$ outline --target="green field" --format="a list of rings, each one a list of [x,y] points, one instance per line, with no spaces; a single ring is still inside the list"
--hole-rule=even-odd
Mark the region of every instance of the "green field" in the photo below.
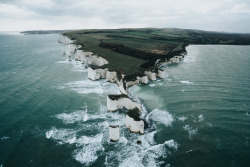
[[[75,43],[82,45],[82,49],[86,51],[90,51],[97,55],[101,56],[107,59],[110,63],[106,66],[111,70],[117,70],[127,75],[142,71],[148,68],[155,68],[154,64],[157,59],[166,60],[185,51],[185,47],[190,44],[211,44],[244,45],[250,45],[250,34],[235,34],[211,32],[196,30],[191,30],[168,28],[169,29],[146,28],[142,28],[140,29],[100,29],[84,30],[70,31],[63,34],[77,41]]]

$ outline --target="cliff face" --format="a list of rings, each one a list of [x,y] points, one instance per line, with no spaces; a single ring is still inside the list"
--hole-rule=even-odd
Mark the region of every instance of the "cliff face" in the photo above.
[[[77,48],[78,47],[74,44],[70,44],[70,53],[75,53],[75,52]]]
[[[138,79],[139,83],[147,84],[148,82],[148,76],[146,75],[141,77],[137,76],[137,81]]]
[[[70,45],[68,44],[75,42],[69,38],[65,36],[61,35],[58,40],[58,42],[63,44],[64,45]]]
[[[165,78],[165,74],[164,71],[159,69],[157,75],[158,78],[164,79]]]
[[[129,117],[131,116],[126,115],[126,121],[125,123],[127,128],[129,128],[132,133],[135,133],[144,134],[144,122],[141,120],[137,121],[133,119],[135,118]]]
[[[107,98],[107,107],[108,111],[115,111],[119,109],[126,108],[127,110],[131,110],[135,108],[139,108],[137,109],[141,110],[141,105],[137,103],[132,101],[129,97],[122,95],[117,95],[117,98],[116,99],[112,99],[109,95]],[[112,96],[114,96],[113,94]]]
[[[116,71],[107,71],[106,77],[106,81],[113,83],[118,83],[119,82],[118,78],[117,73]]]
[[[93,69],[92,67],[88,67],[88,78],[92,80],[95,80],[102,79],[106,78],[106,74],[108,70],[108,68],[103,69],[99,68],[101,69]]]
[[[156,73],[154,72],[149,71],[145,71],[144,74],[148,76],[148,80],[149,79],[153,81],[156,80]]]
[[[104,66],[102,65],[108,64],[108,61],[105,59],[99,56],[95,55],[94,56],[92,52],[86,52],[82,50],[77,50],[75,55],[75,59],[79,61],[81,61],[81,63],[89,65],[100,66]]]

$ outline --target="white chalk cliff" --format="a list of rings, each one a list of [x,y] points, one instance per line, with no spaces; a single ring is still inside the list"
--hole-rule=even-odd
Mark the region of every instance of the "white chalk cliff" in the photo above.
[[[119,126],[111,126],[110,124],[109,128],[109,132],[110,140],[111,142],[115,142],[119,140],[120,138],[120,130]]]
[[[156,74],[158,78],[164,79],[165,77],[165,72],[164,71],[159,69],[157,74]]]
[[[138,108],[141,112],[141,105],[131,100],[128,96],[124,95],[111,95],[107,96],[107,107],[108,111],[115,111],[119,109],[126,108],[127,110],[131,110],[135,108]]]
[[[156,73],[154,72],[149,71],[145,71],[144,74],[147,75],[149,80],[154,80],[152,81],[156,80]]]
[[[63,44],[64,45],[69,45],[69,44],[74,42],[74,40],[72,40],[66,36],[62,35],[60,35],[59,39],[58,37],[58,42]]]
[[[148,82],[148,76],[146,75],[141,77],[137,76],[137,79],[139,83],[147,84]]]
[[[76,50],[75,57],[76,60],[81,61],[81,63],[89,65],[102,66],[106,64],[108,64],[108,62],[105,58],[95,55],[94,56],[92,52],[86,52],[83,50]]]
[[[135,119],[127,115],[126,116],[126,121],[125,123],[127,128],[129,128],[131,132],[135,133],[144,134],[144,122],[141,120],[136,121]]]
[[[170,58],[169,62],[172,63],[180,63],[178,62],[183,60],[183,56],[175,56],[171,58]]]
[[[70,53],[75,53],[75,52],[77,48],[78,47],[74,44],[70,44],[70,51],[69,49]]]
[[[107,71],[106,77],[106,81],[113,83],[118,83],[119,81],[118,82],[117,72],[115,71]]]
[[[106,74],[108,70],[108,68],[102,69],[103,68],[95,69],[91,67],[88,67],[88,78],[92,80],[95,80],[102,79],[106,78]]]

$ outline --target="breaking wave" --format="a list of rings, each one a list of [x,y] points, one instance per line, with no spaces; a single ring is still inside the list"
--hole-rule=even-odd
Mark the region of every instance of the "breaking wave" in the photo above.
[[[183,84],[193,84],[193,82],[189,81],[179,81]]]
[[[152,120],[159,123],[164,124],[166,126],[171,126],[174,120],[173,116],[168,112],[164,110],[154,109],[152,112],[147,115],[146,120],[149,124],[151,119]]]
[[[97,161],[100,156],[105,156],[105,162],[106,166],[123,166],[121,167],[130,166],[159,166],[158,159],[166,157],[171,154],[172,151],[176,151],[178,147],[177,141],[169,140],[161,144],[157,144],[155,141],[155,136],[158,131],[153,131],[140,136],[128,132],[125,126],[125,114],[114,112],[108,113],[105,107],[101,105],[96,113],[93,113],[87,109],[75,111],[71,113],[64,113],[56,115],[55,117],[62,120],[65,124],[69,124],[79,122],[81,127],[77,130],[71,129],[60,129],[53,127],[45,133],[47,139],[53,139],[59,144],[68,144],[76,146],[76,147],[72,154],[73,158],[80,163],[88,166]],[[119,141],[115,143],[110,143],[108,135],[108,126],[111,124],[119,124],[120,128],[121,136]],[[163,121],[154,115],[160,114],[161,116],[170,120],[166,125],[170,125],[173,120],[172,116],[164,111],[156,109],[151,116],[154,120]],[[82,135],[82,130],[89,130],[96,129],[97,134],[93,135]],[[137,139],[141,141],[140,145],[136,144]],[[107,144],[110,145],[108,150],[105,150]],[[87,122],[91,120],[98,122]]]
[[[67,88],[80,94],[92,94],[90,93],[97,94],[120,94],[120,92],[118,86],[114,84],[106,82],[107,81],[92,81],[87,79],[85,80],[70,82],[60,86],[57,86],[57,89],[67,89]]]

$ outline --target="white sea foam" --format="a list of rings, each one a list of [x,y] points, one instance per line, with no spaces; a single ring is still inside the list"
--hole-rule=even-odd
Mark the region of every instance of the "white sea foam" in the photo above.
[[[204,121],[204,118],[202,114],[198,116],[198,122],[200,122]]]
[[[176,150],[177,150],[178,146],[177,142],[176,142],[173,140],[168,140],[170,141],[166,141],[162,144],[155,145],[146,150],[149,155],[155,159],[162,157],[166,157],[167,155],[167,151],[168,151],[166,147],[167,146],[168,148],[172,148]]]
[[[46,132],[46,138],[50,139],[51,138],[56,140],[60,143],[58,144],[63,144],[67,143],[72,144],[76,139],[76,133],[78,132],[72,129],[56,129],[55,127],[50,130]]]
[[[198,129],[197,128],[193,128],[189,125],[185,125],[183,128],[184,130],[188,132],[189,138],[190,139],[192,139],[192,135],[193,137],[198,131]]]
[[[113,83],[106,82],[105,80],[100,80],[102,81],[99,81],[101,86],[104,91],[105,94],[121,94],[119,89],[117,85]]]
[[[67,64],[72,63],[70,61],[66,60],[62,61],[58,61],[54,63],[58,64]]]
[[[98,134],[94,136],[82,136],[75,140],[75,142],[78,146],[83,145],[89,144],[92,143],[101,143],[103,138],[103,133],[99,133],[101,134]]]
[[[206,124],[210,127],[212,127],[212,124],[208,122]]]
[[[114,121],[120,120],[124,118],[125,118],[125,116],[116,112],[112,112],[108,113],[107,110],[106,106],[100,104],[99,109],[94,111],[88,111],[87,106],[83,107],[86,109],[81,110],[77,110],[73,112],[69,113],[62,113],[55,116],[57,119],[61,119],[64,123],[69,124],[75,123],[78,122],[85,122],[89,120],[95,120],[100,119]],[[98,123],[104,123],[102,122],[98,121],[100,122]]]
[[[128,141],[126,138],[127,137],[122,136],[124,137],[120,137],[119,142],[120,143],[124,145],[127,145]]]
[[[146,118],[147,121],[149,121],[149,119],[153,119],[152,120],[160,123],[165,125],[166,126],[171,126],[173,121],[174,121],[174,119],[172,115],[168,112],[164,110],[154,109]]]
[[[187,154],[193,151],[194,150],[188,150],[190,151],[186,151],[186,155]]]
[[[179,117],[178,116],[178,120],[183,122],[188,119],[186,118],[188,117],[183,116]]]
[[[83,68],[81,69],[75,69],[71,71],[78,72],[87,72],[87,69]]]
[[[174,151],[177,150],[178,146],[177,142],[173,140],[169,140],[165,142],[162,144],[156,144],[154,140],[154,137],[156,133],[156,131],[154,131],[141,136],[139,136],[139,141],[140,139],[142,143],[140,145],[134,144],[137,140],[138,135],[130,135],[127,139],[123,137],[120,138],[119,145],[119,149],[114,148],[114,150],[110,151],[107,152],[107,154],[105,162],[106,166],[119,166],[123,167],[140,166],[146,166],[151,167],[158,166],[163,163],[159,162],[158,163],[158,158],[163,158],[168,156],[171,152],[170,150]]]
[[[89,116],[87,115],[87,111],[85,110],[78,110],[80,111],[76,111],[71,113],[64,113],[56,115],[56,118],[63,120],[64,123],[68,123],[68,124],[77,122],[81,121],[85,121],[83,122],[87,121]]]
[[[10,138],[11,137],[5,136],[4,136],[0,138],[0,140],[6,140]]]
[[[155,87],[157,85],[155,84],[149,84],[149,87]]]
[[[141,116],[140,117],[141,119],[145,119],[148,114],[148,112],[145,106],[143,104],[141,105],[142,107]]]
[[[177,150],[179,146],[179,144],[172,139],[168,141],[166,141],[163,143],[169,147],[169,148],[173,148],[173,149]]]
[[[54,130],[53,129],[51,130],[46,132],[46,137],[47,139],[51,138],[51,137],[53,134]]]
[[[156,131],[154,131],[149,133],[148,133],[143,136],[145,136],[145,140],[151,145],[154,145],[155,144],[154,137],[156,133]]]
[[[163,83],[159,83],[161,80],[157,80],[158,83],[151,84],[147,85],[150,87],[159,87],[163,86]]]
[[[131,156],[122,161],[123,162],[119,164],[119,167],[133,167],[131,166],[138,167],[144,167],[144,166],[141,161],[142,161],[142,159],[139,154],[133,154],[133,156]]]
[[[88,79],[85,80],[77,81],[67,83],[63,85],[58,86],[55,88],[59,89],[63,89],[67,88],[71,89],[71,90],[81,94],[92,94],[90,93],[97,94],[120,94],[120,92],[118,86],[114,84],[106,82],[107,81],[92,81]]]
[[[183,84],[193,84],[193,82],[189,81],[179,81]]]
[[[80,81],[76,81],[65,84],[65,86],[78,93],[83,94],[88,94],[92,93],[97,94],[103,94],[103,90],[99,82],[97,81],[92,81],[87,79],[87,80]]]
[[[98,159],[98,153],[96,152],[100,151],[104,151],[104,146],[103,148],[102,144],[98,143],[91,143],[84,146],[84,147],[75,151],[73,156],[76,160],[82,164],[84,164],[88,165],[94,162]]]
[[[186,58],[182,61],[186,63],[191,63],[196,61],[196,57],[193,55],[189,55],[184,57]]]

